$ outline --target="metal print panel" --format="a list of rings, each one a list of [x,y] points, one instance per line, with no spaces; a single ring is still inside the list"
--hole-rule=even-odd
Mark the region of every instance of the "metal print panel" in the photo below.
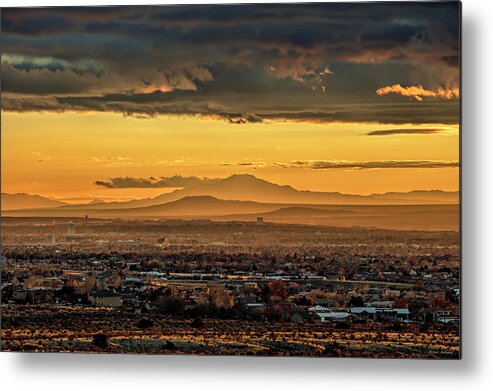
[[[373,3],[268,4],[41,8],[5,8],[1,9],[2,169],[1,349],[7,351],[453,359],[460,358],[460,149],[460,2]]]

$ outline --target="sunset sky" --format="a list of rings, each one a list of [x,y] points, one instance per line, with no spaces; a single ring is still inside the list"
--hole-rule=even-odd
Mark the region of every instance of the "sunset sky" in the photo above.
[[[428,189],[459,190],[459,2],[401,4],[339,4],[82,8],[2,9],[2,192],[26,192],[74,202],[95,199],[116,200],[157,195],[202,180],[192,177],[221,178],[236,173],[249,173],[266,180],[303,189],[361,194]]]

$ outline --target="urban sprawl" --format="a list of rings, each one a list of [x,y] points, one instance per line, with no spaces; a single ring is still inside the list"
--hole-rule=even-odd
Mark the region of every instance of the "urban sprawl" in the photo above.
[[[404,231],[354,227],[340,227],[271,223],[260,218],[255,222],[214,222],[207,220],[106,220],[86,218],[77,219],[23,218],[4,218],[2,224],[2,350],[79,352],[197,354],[290,355],[300,356],[454,358],[459,357],[459,233],[455,231]]]

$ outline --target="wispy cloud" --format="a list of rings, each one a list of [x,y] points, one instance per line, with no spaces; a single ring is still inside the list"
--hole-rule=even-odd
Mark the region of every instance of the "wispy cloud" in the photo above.
[[[92,157],[91,160],[98,162],[118,161],[122,161],[121,162],[130,160],[128,159],[130,158],[118,156],[106,156],[104,157]]]
[[[438,128],[406,128],[402,129],[394,129],[374,130],[367,133],[365,135],[374,136],[400,135],[419,135],[434,134],[442,132],[442,129]]]
[[[223,166],[231,166],[250,167],[265,167],[269,164],[263,161],[245,161],[243,162],[221,162],[220,165]]]
[[[168,177],[149,177],[145,178],[139,177],[121,177],[109,178],[106,180],[102,180],[94,182],[95,185],[99,187],[110,188],[177,188],[188,187],[208,183],[216,182],[220,179],[210,178],[201,178],[194,176],[187,176],[175,175]]]
[[[420,102],[423,101],[423,97],[428,97],[439,98],[445,100],[451,100],[459,98],[459,91],[458,87],[449,88],[439,87],[435,89],[426,89],[421,85],[412,86],[404,87],[399,84],[393,84],[395,85],[383,87],[376,90],[377,95],[381,95],[396,94],[408,97],[411,97]]]
[[[349,170],[385,169],[427,169],[450,168],[458,167],[460,162],[454,161],[418,160],[400,160],[378,161],[361,161],[363,162],[351,161],[325,160],[298,160],[285,163],[276,162],[275,165],[286,168],[302,168],[318,170],[334,170],[338,169]]]

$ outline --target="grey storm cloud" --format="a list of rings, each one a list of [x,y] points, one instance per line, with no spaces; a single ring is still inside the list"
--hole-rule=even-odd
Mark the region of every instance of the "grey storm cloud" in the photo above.
[[[324,123],[335,122],[376,122],[384,124],[428,124],[432,123],[457,124],[459,120],[459,112],[456,102],[444,102],[439,105],[431,101],[417,105],[406,103],[390,102],[385,104],[364,102],[350,105],[345,102],[331,102],[327,107],[313,106],[314,111],[299,110],[299,97],[286,98],[282,108],[277,106],[278,101],[257,101],[245,102],[241,94],[216,96],[203,100],[192,94],[168,93],[155,92],[151,94],[110,94],[102,96],[40,97],[2,97],[2,106],[3,110],[24,111],[60,111],[70,110],[110,112],[119,112],[126,116],[141,118],[148,118],[160,115],[188,115],[202,117],[216,117],[234,124],[256,123],[264,121],[290,121]]]
[[[317,170],[332,170],[336,169],[351,170],[382,169],[428,169],[451,168],[459,167],[459,162],[455,161],[443,161],[421,160],[416,161],[400,160],[378,161],[366,161],[362,162],[348,161],[313,160],[306,161],[301,160],[284,163],[276,163],[276,165],[286,168],[305,168]]]
[[[414,135],[418,135],[435,134],[441,132],[442,130],[438,128],[404,128],[402,129],[395,129],[375,130],[368,132],[367,135],[372,136],[403,135],[407,135],[409,134]]]
[[[194,176],[187,176],[176,175],[168,177],[150,177],[146,178],[136,177],[121,177],[109,178],[106,180],[102,180],[94,182],[95,185],[99,187],[112,188],[178,188],[189,187],[201,184],[212,183],[216,182],[220,179],[208,178],[201,178]]]
[[[438,2],[434,3],[284,4],[94,7],[20,8],[2,9],[2,104],[4,110],[20,111],[41,110],[88,110],[118,112],[138,117],[161,115],[215,115],[234,124],[260,122],[265,120],[342,121],[368,121],[386,123],[458,123],[459,102],[441,102],[431,99],[418,106],[404,97],[392,95],[377,96],[374,91],[389,85],[421,85],[432,90],[438,87],[457,87],[459,80],[460,45],[459,38],[460,11],[458,3]]]

